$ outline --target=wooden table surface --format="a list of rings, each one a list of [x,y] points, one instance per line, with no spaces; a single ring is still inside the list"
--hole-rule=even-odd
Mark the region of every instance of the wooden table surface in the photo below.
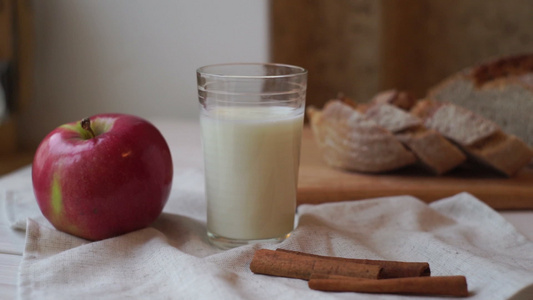
[[[200,133],[198,122],[194,121],[185,121],[153,120],[154,125],[158,127],[168,141],[172,154],[176,173],[184,169],[193,168],[202,168],[203,162],[201,150]],[[0,212],[0,299],[15,299],[18,267],[21,260],[24,247],[24,232],[14,230],[10,228],[3,211],[3,206]],[[522,210],[520,211],[507,211],[501,212],[502,216],[517,227],[517,229],[533,241],[533,210]],[[8,189],[28,188],[31,187],[30,171],[28,167],[9,174],[0,178],[0,191]],[[302,171],[305,171],[307,164],[320,164],[320,162],[313,161],[309,162],[312,157],[305,153],[306,149],[302,149]],[[311,140],[307,140],[303,142],[305,147],[311,147],[306,145]],[[166,207],[174,205],[169,202]],[[307,131],[306,138],[310,136]],[[313,148],[307,148],[308,151]]]
[[[513,176],[509,178],[502,177],[494,172],[489,172],[478,167],[473,167],[469,169],[462,167],[442,176],[435,176],[418,166],[412,166],[397,171],[384,174],[368,174],[353,172],[331,168],[324,163],[310,130],[307,127],[303,134],[299,180],[298,203],[311,203],[311,204],[349,200],[355,200],[398,195],[412,195],[426,202],[430,202],[455,195],[462,192],[468,192],[497,210],[522,209],[533,209],[533,166],[526,166]]]

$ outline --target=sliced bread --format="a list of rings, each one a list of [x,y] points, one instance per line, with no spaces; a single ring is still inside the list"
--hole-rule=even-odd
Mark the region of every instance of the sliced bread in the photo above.
[[[455,168],[460,165],[466,160],[466,156],[459,149],[440,134],[434,130],[428,130],[422,124],[421,119],[404,110],[411,107],[414,104],[410,101],[397,101],[398,97],[403,93],[394,91],[394,94],[387,97],[376,97],[372,100],[372,104],[365,109],[365,116],[375,121],[381,126],[393,133],[403,144],[415,154],[421,164],[433,173],[437,175],[441,175]],[[385,101],[379,101],[385,98],[388,99]]]
[[[423,120],[425,126],[438,132],[451,140],[461,148],[461,150],[474,160],[483,164],[507,176],[511,176],[528,163],[533,157],[533,152],[523,141],[512,135],[508,135],[501,130],[496,124],[471,111],[453,104],[440,102],[432,100],[424,100],[418,102],[411,112]]]
[[[531,147],[533,147],[533,123],[531,119],[533,112],[533,54],[526,54],[500,58],[463,70],[444,80],[429,91],[427,98],[454,103],[466,108],[495,122],[505,132],[516,136],[522,140]]]
[[[415,163],[416,159],[414,154],[404,147],[391,132],[378,125],[374,120],[369,119],[349,105],[340,100],[330,100],[321,110],[310,107],[307,112],[315,139],[322,153],[322,157],[329,166],[349,170],[362,172],[377,173],[391,171]]]

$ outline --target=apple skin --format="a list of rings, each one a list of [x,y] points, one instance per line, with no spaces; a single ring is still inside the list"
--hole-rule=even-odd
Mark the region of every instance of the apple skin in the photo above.
[[[143,119],[132,115],[116,114],[100,114],[89,118],[94,137],[87,130],[82,128],[81,121],[63,125],[50,132],[39,145],[35,155],[32,167],[32,178],[34,193],[41,211],[50,222],[57,229],[88,240],[101,240],[143,228],[151,224],[161,213],[170,193],[173,175],[173,168],[170,150],[164,138],[155,126]]]

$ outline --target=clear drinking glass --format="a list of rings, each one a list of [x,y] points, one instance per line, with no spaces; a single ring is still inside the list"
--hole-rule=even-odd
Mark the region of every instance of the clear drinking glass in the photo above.
[[[205,165],[207,208],[207,234],[211,244],[224,249],[261,241],[281,241],[288,237],[294,227],[300,148],[304,114],[307,77],[307,71],[300,67],[280,64],[239,63],[204,66],[197,70],[197,78],[200,107],[200,118]]]

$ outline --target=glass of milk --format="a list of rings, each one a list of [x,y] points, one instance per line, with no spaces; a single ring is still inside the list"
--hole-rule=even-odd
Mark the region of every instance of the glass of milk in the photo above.
[[[265,241],[282,241],[289,236],[294,227],[301,137],[304,114],[307,77],[307,71],[300,67],[280,64],[239,63],[204,66],[197,70],[197,76],[205,170],[207,206],[207,235],[210,242],[219,248],[227,249],[242,245]]]

